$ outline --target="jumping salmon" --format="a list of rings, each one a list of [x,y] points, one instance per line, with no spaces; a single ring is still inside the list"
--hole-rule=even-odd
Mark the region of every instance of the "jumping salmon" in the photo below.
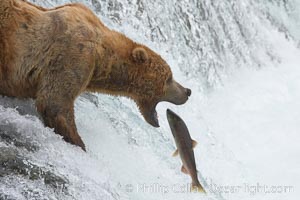
[[[197,144],[197,142],[193,140],[192,140],[187,127],[185,123],[179,116],[169,109],[167,109],[167,118],[177,147],[177,149],[174,153],[173,156],[177,156],[179,154],[180,157],[182,161],[183,165],[181,169],[182,172],[190,175],[192,179],[192,183],[191,190],[205,193],[204,189],[200,183],[197,176],[197,172],[194,154],[193,149]]]

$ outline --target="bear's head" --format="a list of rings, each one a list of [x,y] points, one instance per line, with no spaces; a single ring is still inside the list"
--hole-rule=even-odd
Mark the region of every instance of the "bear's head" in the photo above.
[[[183,87],[174,80],[170,67],[160,56],[145,46],[139,45],[135,45],[129,50],[125,50],[119,49],[119,53],[111,52],[110,59],[104,62],[108,64],[103,64],[97,67],[97,78],[92,81],[92,83],[94,90],[114,95],[126,96],[134,100],[138,106],[145,120],[154,127],[159,127],[159,124],[156,110],[156,106],[159,102],[166,101],[177,105],[184,104],[188,99],[191,94],[191,90]]]
[[[160,56],[149,49],[145,47],[135,47],[132,52],[132,60],[134,67],[140,71],[137,75],[137,77],[133,79],[136,85],[132,88],[134,92],[134,96],[133,97],[146,121],[150,124],[155,127],[159,126],[157,114],[156,109],[155,110],[157,104],[162,101],[165,101],[173,103],[177,105],[184,104],[188,99],[191,94],[191,90],[183,87],[178,83],[174,80],[171,70],[169,66]]]

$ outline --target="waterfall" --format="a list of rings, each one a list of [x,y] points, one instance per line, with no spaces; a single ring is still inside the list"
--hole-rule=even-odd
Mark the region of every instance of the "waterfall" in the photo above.
[[[161,199],[231,199],[295,199],[299,198],[300,163],[299,156],[300,128],[298,120],[300,116],[300,49],[300,3],[296,0],[239,1],[235,0],[220,1],[212,0],[150,0],[30,0],[32,2],[48,8],[71,2],[80,2],[92,9],[107,27],[123,33],[133,40],[148,46],[163,57],[171,67],[175,79],[193,90],[192,98],[184,105],[178,106],[162,103],[158,104],[158,113],[161,127],[157,129],[150,126],[145,122],[134,103],[129,99],[98,94],[84,94],[77,99],[75,105],[76,122],[79,132],[87,147],[87,154],[76,147],[66,143],[49,128],[45,127],[36,112],[33,100],[21,100],[0,96],[0,200],[17,199],[108,199],[152,200]],[[186,121],[193,139],[198,140],[198,146],[194,149],[200,181],[209,193],[206,195],[189,193],[190,177],[180,171],[182,161],[171,156],[176,147],[165,116],[165,108],[170,108],[176,112]]]

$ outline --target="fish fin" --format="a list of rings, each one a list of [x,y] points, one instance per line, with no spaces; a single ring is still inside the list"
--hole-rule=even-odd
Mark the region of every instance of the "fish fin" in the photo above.
[[[192,148],[195,148],[196,147],[198,143],[194,140],[192,140]]]
[[[177,148],[174,153],[171,155],[174,157],[178,156],[179,152]]]
[[[197,183],[192,183],[191,186],[191,191],[193,192],[197,192],[206,194],[206,192],[200,183],[199,182]]]
[[[190,174],[189,173],[183,165],[182,164],[181,171],[182,172],[186,174]]]

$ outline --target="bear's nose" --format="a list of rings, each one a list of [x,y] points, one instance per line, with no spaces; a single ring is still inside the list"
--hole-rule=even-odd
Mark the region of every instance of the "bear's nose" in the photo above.
[[[191,89],[186,88],[186,94],[187,96],[191,96],[192,91],[191,90]]]

